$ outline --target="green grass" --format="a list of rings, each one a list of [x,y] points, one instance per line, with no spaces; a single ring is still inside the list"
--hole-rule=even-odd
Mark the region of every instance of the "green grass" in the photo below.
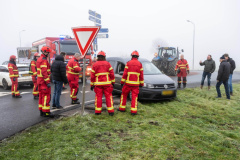
[[[174,100],[155,103],[139,103],[138,116],[131,116],[130,113],[129,103],[127,113],[117,113],[112,117],[105,113],[100,116],[90,115],[83,116],[77,115],[70,117],[64,117],[37,125],[26,130],[0,143],[0,159],[62,159],[66,160],[77,159],[142,159],[156,159],[173,160],[177,159],[181,160],[190,159],[219,159],[236,160],[240,158],[240,84],[234,84],[234,95],[231,100],[227,100],[222,86],[223,99],[215,99],[216,95],[215,87],[208,91],[205,89],[201,90],[197,88],[178,91],[178,97]]]

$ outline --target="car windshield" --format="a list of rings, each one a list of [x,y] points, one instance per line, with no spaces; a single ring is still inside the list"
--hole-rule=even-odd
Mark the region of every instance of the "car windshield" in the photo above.
[[[143,67],[144,75],[153,75],[162,74],[160,70],[154,65],[150,62],[142,62]]]
[[[18,67],[18,71],[29,71],[29,67]]]
[[[160,48],[159,51],[159,55],[163,56],[163,57],[167,55],[170,56],[175,56],[176,54],[176,49],[174,48]]]
[[[66,54],[71,54],[71,55],[76,53],[80,53],[79,49],[76,43],[61,43],[60,46],[60,51],[62,52],[66,52]],[[90,48],[87,53],[87,55],[91,55]]]

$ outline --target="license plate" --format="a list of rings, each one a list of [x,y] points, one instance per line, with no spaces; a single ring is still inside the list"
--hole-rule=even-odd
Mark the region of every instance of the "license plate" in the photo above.
[[[172,90],[168,90],[166,91],[162,91],[162,95],[166,96],[167,95],[173,95],[174,92]]]
[[[23,77],[31,76],[29,74],[22,74],[22,78]]]

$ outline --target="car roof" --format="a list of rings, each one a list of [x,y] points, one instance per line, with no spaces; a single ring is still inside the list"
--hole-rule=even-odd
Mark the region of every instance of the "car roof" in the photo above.
[[[130,58],[132,57],[107,57],[107,61],[113,60],[116,61],[124,62],[125,64],[132,59]],[[141,62],[150,62],[150,61],[144,58],[139,58],[137,59]]]

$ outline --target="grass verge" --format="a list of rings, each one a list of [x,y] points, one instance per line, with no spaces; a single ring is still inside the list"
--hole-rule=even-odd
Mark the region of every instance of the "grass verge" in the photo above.
[[[240,155],[240,99],[238,95],[240,94],[240,84],[233,85],[235,95],[231,100],[227,100],[224,93],[221,99],[216,99],[216,92],[214,87],[209,92],[205,89],[201,90],[198,88],[182,90],[178,91],[178,96],[175,100],[152,103],[139,103],[138,116],[131,116],[129,103],[125,114],[115,111],[115,115],[112,117],[105,113],[99,116],[91,115],[82,116],[76,115],[69,117],[65,117],[52,121],[34,126],[12,137],[5,140],[0,143],[0,159],[97,159],[163,159],[167,160],[182,159],[239,159]],[[224,90],[222,86],[222,94]]]

